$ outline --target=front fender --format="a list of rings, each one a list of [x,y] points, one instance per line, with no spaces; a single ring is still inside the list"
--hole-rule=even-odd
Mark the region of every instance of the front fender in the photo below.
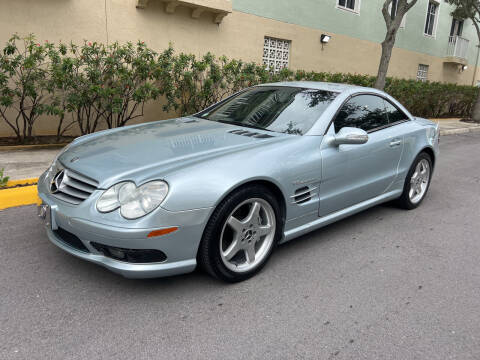
[[[298,186],[297,182],[309,179],[313,182],[320,178],[320,156],[319,145],[322,138],[305,136],[292,138],[292,141],[277,143],[261,149],[252,149],[219,157],[202,162],[165,176],[170,188],[169,194],[161,206],[170,211],[180,211],[210,207],[215,207],[228,194],[237,187],[252,181],[266,181],[275,185],[282,193],[286,202]]]

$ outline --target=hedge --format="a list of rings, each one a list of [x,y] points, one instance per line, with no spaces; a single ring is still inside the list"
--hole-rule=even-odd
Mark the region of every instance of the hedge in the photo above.
[[[308,80],[351,84],[372,87],[375,81],[374,76],[344,73],[311,72],[299,70],[284,69],[277,73],[270,72],[262,65],[224,57],[216,57],[210,53],[200,57],[190,54],[178,53],[170,46],[160,54],[147,47],[144,42],[105,45],[97,42],[85,42],[81,45],[58,43],[37,43],[33,34],[22,38],[15,33],[7,43],[0,55],[0,119],[15,132],[18,142],[22,142],[34,136],[37,119],[47,113],[56,124],[58,138],[74,126],[83,134],[94,132],[100,127],[112,128],[125,125],[134,118],[142,117],[145,104],[160,97],[165,99],[163,111],[175,110],[179,116],[194,113],[245,87],[267,82]],[[387,78],[385,91],[403,103],[415,116],[428,117],[469,117],[479,88],[443,83]]]

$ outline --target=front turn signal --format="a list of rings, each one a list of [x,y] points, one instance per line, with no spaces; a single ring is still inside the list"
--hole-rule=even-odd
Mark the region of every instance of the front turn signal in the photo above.
[[[174,232],[178,230],[178,227],[170,227],[172,228],[167,228],[163,229],[155,230],[149,233],[147,237],[149,238],[154,237],[161,236]]]

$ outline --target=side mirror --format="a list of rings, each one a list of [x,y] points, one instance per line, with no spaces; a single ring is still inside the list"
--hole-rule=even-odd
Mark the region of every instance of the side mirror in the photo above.
[[[343,127],[335,136],[333,140],[333,144],[337,145],[346,144],[365,144],[368,140],[368,136],[367,132],[363,130],[358,128],[348,127]]]

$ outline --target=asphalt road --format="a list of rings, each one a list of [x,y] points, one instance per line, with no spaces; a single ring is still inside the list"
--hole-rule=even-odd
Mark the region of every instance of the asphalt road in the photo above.
[[[0,213],[0,359],[323,359],[480,359],[480,133],[448,136],[441,139],[441,155],[429,193],[421,207],[413,211],[404,211],[388,205],[376,207],[279,247],[264,271],[251,280],[236,285],[225,285],[200,272],[172,278],[148,280],[128,280],[66,254],[49,243],[35,216],[35,207],[13,208]]]

